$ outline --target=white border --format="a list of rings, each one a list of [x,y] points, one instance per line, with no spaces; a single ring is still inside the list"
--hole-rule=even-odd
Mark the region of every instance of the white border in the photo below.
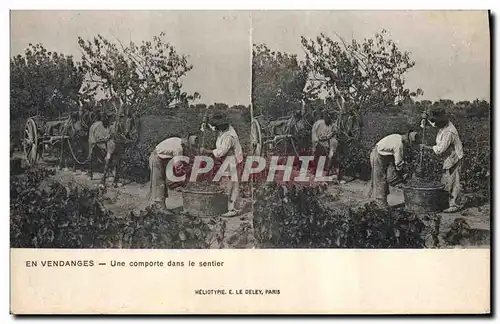
[[[499,10],[495,10],[498,6],[499,1],[495,0],[483,1],[441,1],[431,0],[409,1],[352,1],[318,1],[314,0],[300,1],[293,0],[272,2],[268,0],[238,1],[195,1],[185,0],[173,2],[144,0],[125,3],[124,1],[116,2],[97,0],[88,0],[79,2],[61,1],[19,1],[2,1],[5,8],[0,15],[3,27],[0,32],[4,65],[0,65],[2,78],[1,97],[5,106],[1,111],[4,117],[0,119],[5,124],[0,129],[4,133],[2,138],[8,138],[9,129],[8,122],[9,100],[8,81],[9,69],[6,62],[9,55],[9,9],[136,9],[208,9],[212,10],[221,9],[237,9],[241,10],[250,9],[256,10],[265,9],[338,9],[342,10],[351,9],[379,10],[388,9],[393,10],[397,9],[401,10],[422,9],[432,10],[441,9],[492,9],[494,14],[498,15]],[[8,177],[8,162],[6,157],[2,169],[2,191],[0,195],[5,211],[3,215],[4,242],[5,246],[1,249],[5,262],[9,257],[9,244],[7,231],[9,230],[8,203],[9,196]],[[3,315],[8,314],[9,296],[9,289],[2,289],[2,295]],[[6,287],[9,281],[9,267],[7,261],[2,268]],[[7,157],[7,141],[0,141],[2,151]],[[494,41],[498,41],[498,33],[494,33]],[[498,85],[495,82],[494,94],[498,93],[497,89]],[[498,125],[498,113],[495,113],[495,121]],[[104,319],[91,318],[96,322],[100,322]],[[497,233],[498,224],[492,230]],[[495,141],[495,152],[499,144]],[[498,193],[496,193],[494,199],[498,201]],[[436,320],[425,319],[430,322],[435,322]],[[497,154],[493,162],[497,162]],[[169,321],[177,320],[169,317]],[[264,319],[256,319],[261,323]],[[493,304],[492,309],[498,309]],[[499,180],[495,174],[495,181]],[[377,320],[373,316],[370,320]],[[497,52],[494,59],[498,58]],[[383,317],[378,320],[385,320]],[[455,320],[453,317],[448,320]],[[8,316],[12,322],[12,317]],[[46,318],[50,321],[54,319]]]
[[[268,1],[264,0],[246,1],[222,1],[218,0],[206,1],[185,0],[179,1],[156,1],[152,0],[134,1],[127,2],[121,1],[104,1],[92,0],[79,2],[75,4],[65,1],[46,1],[27,0],[23,1],[11,1],[9,8],[14,9],[110,9],[134,9],[138,10],[143,9],[150,9],[219,10],[233,9],[240,10],[258,10],[265,9],[274,10],[283,9],[287,10],[300,9],[316,10],[314,9],[363,10],[438,10],[463,9],[479,9],[483,10],[492,8],[496,2],[492,0],[460,1],[441,1],[431,0],[409,1],[362,1],[358,0],[344,1],[333,1],[310,0],[306,1],[288,0],[282,0]]]

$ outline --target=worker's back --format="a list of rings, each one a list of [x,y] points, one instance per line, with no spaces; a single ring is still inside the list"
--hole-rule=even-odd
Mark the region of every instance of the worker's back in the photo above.
[[[393,151],[395,147],[399,147],[399,146],[403,145],[403,138],[401,134],[392,134],[383,138],[376,143],[377,149],[381,152],[388,152],[388,153]]]
[[[155,150],[159,157],[164,159],[168,158],[172,158],[174,156],[178,156],[183,154],[182,141],[183,140],[179,137],[171,137],[164,140],[158,144],[155,148]]]

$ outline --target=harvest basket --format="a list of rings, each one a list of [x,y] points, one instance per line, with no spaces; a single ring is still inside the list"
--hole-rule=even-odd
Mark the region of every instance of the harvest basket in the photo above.
[[[432,182],[426,183],[419,182],[415,183],[404,184],[402,187],[404,195],[405,205],[405,209],[412,212],[440,212],[446,208],[445,203],[447,202],[446,195],[443,184]]]
[[[183,210],[187,215],[204,218],[208,218],[222,215],[228,211],[228,200],[227,196],[222,189],[207,188],[206,190],[195,188],[181,189],[183,200]]]

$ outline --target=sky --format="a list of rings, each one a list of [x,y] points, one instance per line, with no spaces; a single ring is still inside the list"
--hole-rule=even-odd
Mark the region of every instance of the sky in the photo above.
[[[225,102],[230,105],[239,104],[249,105],[251,96],[251,43],[264,43],[272,49],[297,54],[303,59],[303,52],[300,43],[300,36],[315,37],[321,33],[335,38],[335,32],[347,40],[371,37],[383,28],[387,29],[391,38],[404,50],[409,51],[417,65],[406,75],[407,86],[412,89],[420,88],[424,90],[423,99],[433,100],[446,99],[458,100],[490,99],[490,42],[487,12],[483,11],[255,11],[177,11],[11,11],[11,55],[22,53],[29,43],[42,43],[48,50],[62,52],[80,58],[77,36],[89,39],[98,34],[111,39],[139,41],[149,39],[163,31],[167,33],[167,40],[174,45],[179,53],[189,55],[189,61],[194,67],[184,79],[185,90],[189,92],[198,91],[202,96],[201,103]]]
[[[323,33],[336,41],[335,32],[348,41],[355,39],[360,41],[367,37],[372,37],[384,28],[389,32],[389,37],[395,41],[401,49],[409,52],[416,64],[406,77],[406,85],[412,89],[421,88],[424,92],[422,99],[434,100],[445,99],[459,100],[490,99],[490,43],[487,11],[325,11],[265,12],[252,13],[253,43],[265,43],[272,49],[297,54],[299,58],[304,58],[304,52],[300,43],[300,36],[314,38]]]
[[[184,88],[188,93],[199,92],[202,97],[200,101],[209,104],[216,102],[222,102],[232,105],[240,104],[249,105],[251,100],[251,76],[250,15],[246,12],[154,11],[69,11],[11,11],[11,55],[22,53],[29,43],[41,43],[49,50],[81,57],[77,41],[78,35],[85,39],[91,39],[99,33],[110,40],[119,39],[123,42],[148,40],[163,31],[167,33],[164,39],[174,45],[178,53],[189,55],[188,61],[194,67],[183,79]]]

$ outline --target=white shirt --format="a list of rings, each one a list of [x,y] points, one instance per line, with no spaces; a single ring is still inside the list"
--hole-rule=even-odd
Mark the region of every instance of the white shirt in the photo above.
[[[105,142],[110,139],[111,135],[111,127],[105,128],[103,122],[99,121],[91,125],[91,133],[93,133],[95,141],[99,143]]]
[[[404,156],[404,152],[403,135],[397,134],[392,134],[385,137],[379,141],[376,145],[378,154],[386,156],[389,155],[393,155],[395,163],[396,170],[400,171],[404,163],[403,156]]]
[[[333,122],[328,126],[322,118],[313,124],[311,132],[312,148],[314,152],[318,143],[319,143],[326,148],[329,148],[329,157],[333,156],[333,152],[336,148],[336,141],[333,136],[336,131],[336,126]]]
[[[156,146],[155,151],[160,158],[165,159],[173,158],[175,156],[182,156],[183,154],[182,142],[181,138],[175,137],[171,137],[173,138],[168,138],[163,141]]]
[[[444,156],[443,169],[449,169],[453,167],[459,160],[463,158],[463,149],[461,141],[459,137],[458,132],[454,125],[450,121],[447,126],[439,130],[436,137],[436,144],[432,148],[435,154]]]
[[[240,163],[243,159],[242,149],[239,140],[238,136],[235,130],[231,125],[227,131],[219,133],[219,135],[216,141],[216,147],[213,151],[214,158],[220,158],[225,156],[229,154],[235,154],[237,163]]]

